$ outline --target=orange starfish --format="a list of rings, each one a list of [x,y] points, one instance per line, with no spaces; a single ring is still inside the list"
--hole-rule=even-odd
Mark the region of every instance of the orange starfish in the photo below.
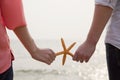
[[[56,53],[56,56],[63,54],[64,54],[63,57],[62,61],[62,65],[66,64],[65,63],[66,57],[67,54],[71,56],[72,58],[73,56],[74,55],[70,52],[68,52],[72,49],[71,48],[77,43],[75,42],[72,44],[67,48],[66,48],[63,38],[61,38],[61,40],[62,46],[64,50]]]

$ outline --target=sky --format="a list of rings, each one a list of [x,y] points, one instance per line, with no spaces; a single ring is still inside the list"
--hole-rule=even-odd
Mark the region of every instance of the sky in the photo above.
[[[94,9],[94,0],[23,0],[24,11],[27,24],[27,26],[31,35],[34,39],[57,39],[62,37],[68,39],[84,39],[86,36],[89,30],[92,20]],[[15,39],[16,39],[16,37],[13,32],[8,30],[8,35],[9,33],[10,38]]]

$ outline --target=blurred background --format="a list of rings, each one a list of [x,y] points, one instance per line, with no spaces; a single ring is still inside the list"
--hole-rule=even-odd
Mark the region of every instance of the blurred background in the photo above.
[[[72,53],[74,53],[78,46],[85,40],[91,24],[94,11],[94,0],[28,0],[23,0],[24,11],[27,23],[27,26],[31,35],[35,41],[37,45],[41,48],[50,48],[57,52],[62,50],[61,42],[60,41],[61,37],[63,37],[67,46],[68,46],[74,42],[78,42],[77,43],[71,50]],[[14,72],[14,80],[65,80],[108,80],[108,73],[107,73],[105,49],[104,43],[105,31],[103,33],[97,46],[97,48],[94,54],[91,58],[89,62],[90,63],[81,63],[72,61],[72,59],[68,54],[66,62],[64,66],[62,66],[62,55],[57,57],[55,61],[49,66],[41,62],[32,59],[30,55],[17,38],[12,31],[8,30],[7,29],[11,42],[11,46],[14,53],[15,59],[13,62]]]

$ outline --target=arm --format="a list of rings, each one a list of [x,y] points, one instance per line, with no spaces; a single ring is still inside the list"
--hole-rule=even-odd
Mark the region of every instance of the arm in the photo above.
[[[39,49],[36,45],[34,41],[30,35],[27,29],[28,28],[24,26],[26,26],[26,22],[25,20],[23,7],[22,0],[16,0],[12,1],[8,0],[1,0],[0,2],[1,2],[0,4],[0,8],[2,16],[3,19],[6,27],[12,30],[14,30],[15,33],[19,39],[31,55],[33,58],[39,61],[45,62],[45,63],[49,64],[55,59],[55,55],[53,51],[50,49]]]
[[[108,21],[110,17],[112,12],[112,8],[104,6],[96,5],[95,8],[94,16],[90,31],[89,32],[87,38],[87,42],[92,44],[95,45],[96,45],[96,44],[98,41],[100,37],[102,32],[103,32],[104,28],[106,25],[106,24]]]
[[[39,49],[36,45],[34,41],[30,35],[27,29],[27,27],[18,27],[14,29],[14,32],[19,39],[28,51],[34,59],[39,60],[37,61],[41,61],[48,64],[51,64],[55,58],[55,56],[54,52],[50,49]]]
[[[104,29],[104,28],[110,17],[113,9],[109,7],[100,5],[96,5],[95,8],[94,15],[91,27],[86,40],[83,44],[79,46],[75,53],[74,58],[73,56],[73,60],[83,62],[84,61],[88,62],[90,58],[94,52],[96,47],[96,45]]]

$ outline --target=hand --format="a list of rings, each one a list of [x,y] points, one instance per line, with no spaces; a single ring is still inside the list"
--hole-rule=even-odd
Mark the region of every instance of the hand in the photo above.
[[[43,62],[49,65],[55,60],[55,56],[56,57],[54,52],[50,49],[41,49],[37,48],[33,53],[31,53],[32,58],[39,61]]]
[[[84,42],[83,44],[79,46],[75,53],[73,57],[73,60],[78,61],[82,62],[81,63],[85,61],[86,62],[88,62],[90,58],[94,52],[96,47],[96,45],[91,44],[87,42]]]

